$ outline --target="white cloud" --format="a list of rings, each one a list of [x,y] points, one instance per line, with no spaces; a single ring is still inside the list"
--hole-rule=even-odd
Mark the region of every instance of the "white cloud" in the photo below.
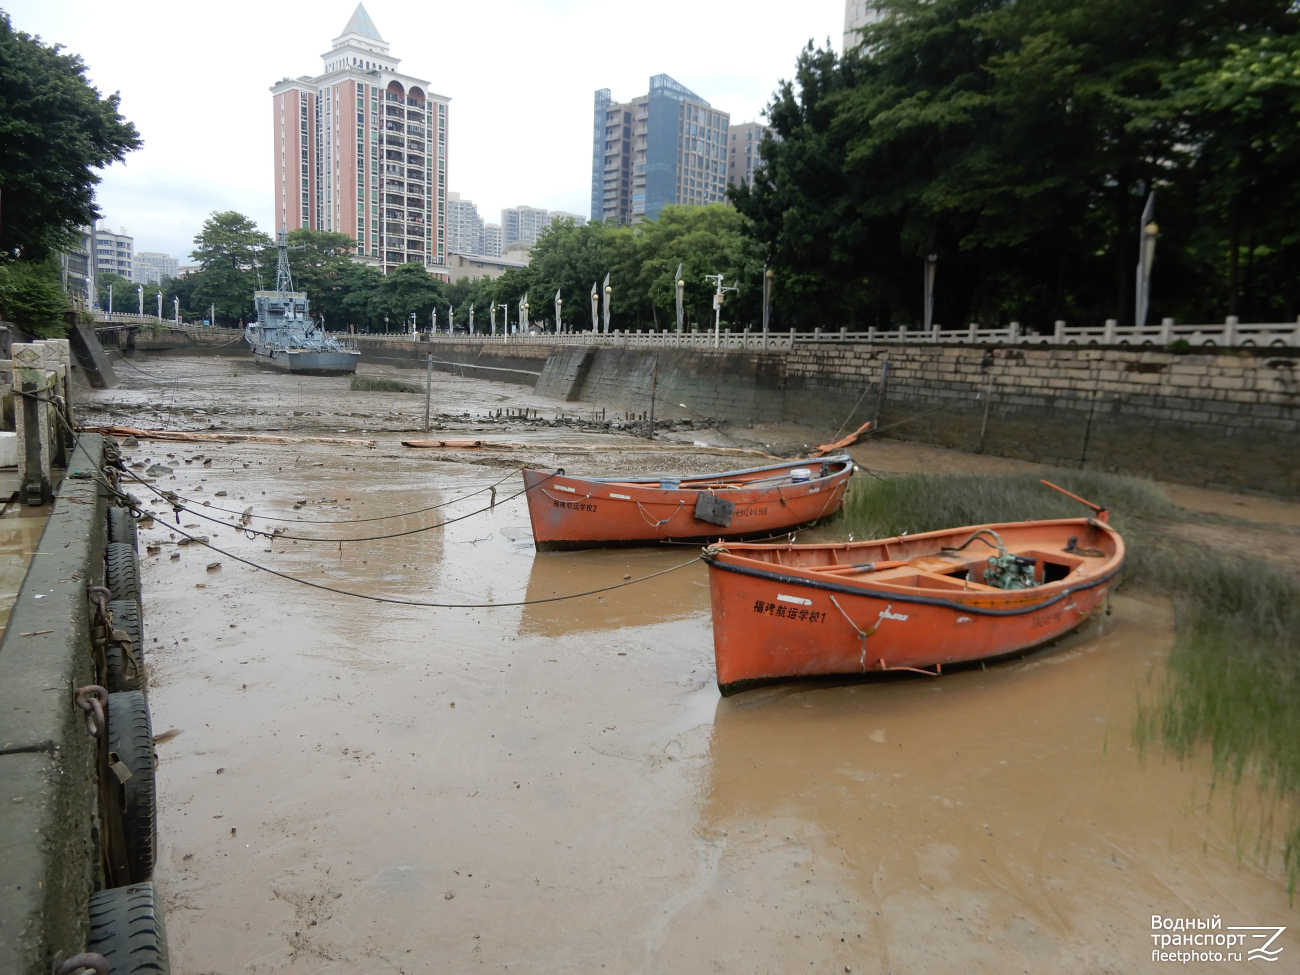
[[[501,207],[525,204],[582,213],[589,211],[593,92],[607,86],[618,100],[644,94],[651,74],[669,74],[739,122],[758,118],[780,79],[791,77],[798,52],[808,40],[840,42],[844,0],[752,0],[665,0],[656,4],[551,0],[411,5],[392,0],[367,0],[366,8],[405,72],[429,79],[434,90],[451,98],[449,188],[476,202],[485,220],[496,221]],[[156,0],[110,5],[79,0],[12,0],[6,7],[15,28],[64,45],[87,62],[89,78],[103,92],[121,91],[123,112],[140,130],[146,146],[105,172],[98,197],[107,224],[135,235],[137,248],[187,257],[194,233],[212,210],[235,209],[248,214],[269,232],[272,218],[271,85],[281,77],[319,74],[320,58],[353,12],[355,0],[322,3],[234,0],[217,3],[166,3]]]

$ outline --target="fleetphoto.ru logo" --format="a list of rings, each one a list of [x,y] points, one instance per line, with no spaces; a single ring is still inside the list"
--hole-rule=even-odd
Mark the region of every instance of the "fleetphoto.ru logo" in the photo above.
[[[1153,943],[1151,961],[1180,963],[1207,962],[1278,961],[1283,950],[1280,938],[1286,926],[1236,925],[1224,926],[1219,915],[1208,918],[1166,918],[1153,914],[1151,921]]]

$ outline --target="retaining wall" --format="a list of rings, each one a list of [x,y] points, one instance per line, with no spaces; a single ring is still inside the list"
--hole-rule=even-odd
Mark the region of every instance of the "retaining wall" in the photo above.
[[[657,410],[661,416],[682,415],[676,404],[685,402],[694,414],[745,423],[786,421],[834,429],[861,423],[874,415],[884,361],[891,363],[880,426],[887,436],[1055,464],[1156,476],[1167,480],[1300,497],[1300,356],[1296,350],[1242,350],[1196,355],[1122,347],[999,347],[842,343],[826,343],[779,351],[752,351],[592,348],[587,374],[565,398],[613,403],[641,413],[649,408],[652,369],[658,361]],[[558,349],[542,372],[544,386],[575,352]]]
[[[357,336],[357,345],[361,352],[361,361],[422,370],[426,369],[426,356],[432,355],[434,369],[443,372],[452,372],[473,377],[533,386],[538,381],[548,357],[555,351],[553,347],[534,344],[492,344],[480,342],[450,343],[444,342],[432,343]]]
[[[94,480],[65,478],[0,642],[0,972],[48,975],[53,954],[60,951],[67,957],[85,950],[90,892],[102,886],[94,825],[97,802],[95,741],[86,733],[83,713],[73,703],[73,688],[96,683],[92,665],[88,585],[103,585],[107,498]],[[83,433],[70,460],[70,470],[88,470],[103,464],[102,437]]]

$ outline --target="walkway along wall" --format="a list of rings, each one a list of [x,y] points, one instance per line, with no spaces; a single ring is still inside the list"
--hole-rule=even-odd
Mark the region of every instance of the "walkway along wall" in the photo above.
[[[578,388],[559,398],[613,403],[640,412],[649,409],[652,370],[658,362],[657,411],[661,416],[682,415],[678,402],[697,414],[738,422],[795,422],[835,430],[873,417],[884,361],[890,362],[880,425],[887,436],[1071,467],[1085,467],[1300,498],[1300,349],[1251,349],[1196,356],[1128,347],[997,347],[845,343],[796,346],[787,352],[595,348]],[[558,348],[542,370],[541,392],[566,362]]]
[[[73,705],[73,688],[95,683],[91,654],[91,616],[86,586],[103,585],[107,495],[95,479],[65,479],[0,641],[0,857],[0,971],[33,975],[50,972],[50,956],[61,950],[68,957],[85,949],[88,927],[88,897],[102,884],[96,835],[96,757],[94,740],[87,735],[84,714]],[[102,437],[84,434],[70,460],[71,470],[90,471],[103,463]]]

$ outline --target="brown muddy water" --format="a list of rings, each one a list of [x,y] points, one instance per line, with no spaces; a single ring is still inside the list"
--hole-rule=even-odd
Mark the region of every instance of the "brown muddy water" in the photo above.
[[[1276,850],[1267,864],[1254,854],[1258,819],[1248,787],[1234,816],[1226,793],[1210,798],[1208,764],[1137,756],[1130,742],[1135,700],[1159,673],[1172,639],[1167,607],[1129,595],[1115,599],[1115,612],[1040,653],[983,671],[863,684],[782,686],[721,700],[715,688],[705,569],[700,563],[637,586],[567,602],[493,609],[430,609],[386,605],[301,586],[200,546],[176,546],[165,505],[142,539],[159,550],[144,559],[146,631],[155,732],[180,731],[158,745],[162,848],[156,877],[167,907],[173,966],[178,973],[707,972],[1130,972],[1151,966],[1151,916],[1221,918],[1226,925],[1294,925]],[[219,507],[289,518],[292,533],[334,539],[407,530],[482,507],[479,496],[426,514],[363,524],[308,524],[305,519],[366,519],[450,501],[497,481],[526,460],[556,461],[542,449],[465,463],[404,449],[386,432],[375,449],[322,445],[184,445],[142,441],[127,457],[173,466],[155,485]],[[583,591],[669,567],[696,554],[688,548],[534,554],[521,498],[444,528],[381,541],[328,543],[251,538],[186,514],[180,525],[232,554],[326,586],[377,595],[448,602],[510,601]],[[136,360],[153,373],[186,377],[173,396],[255,428],[240,404],[273,403],[286,379],[199,360]],[[423,413],[419,398],[348,393],[345,380],[312,380],[298,411]],[[158,409],[161,387],[140,376],[101,397],[183,426],[193,416]],[[457,379],[445,392],[457,404],[532,397],[517,387]],[[587,436],[612,449],[564,460],[571,470],[617,470],[633,440]],[[735,458],[636,455],[635,465],[733,467]],[[559,435],[551,429],[510,434],[540,444]],[[1219,971],[1224,963],[1180,965],[1185,971]],[[1283,958],[1300,950],[1287,930]]]

